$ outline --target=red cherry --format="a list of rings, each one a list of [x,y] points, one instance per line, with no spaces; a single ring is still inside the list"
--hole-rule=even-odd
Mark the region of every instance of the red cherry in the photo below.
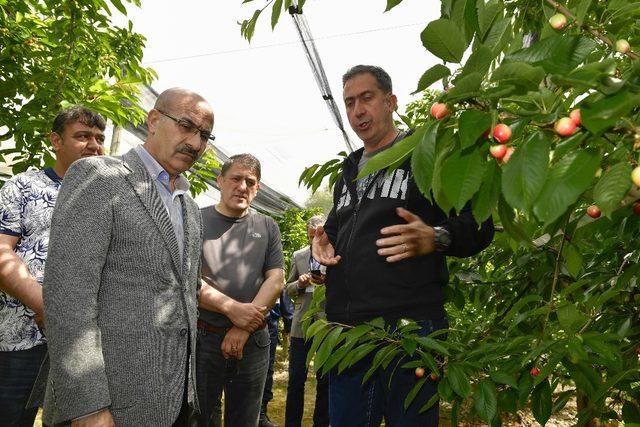
[[[515,151],[515,148],[513,147],[508,147],[505,154],[501,160],[500,160],[503,164],[507,163],[512,155]]]
[[[640,215],[640,201],[637,201],[633,203],[633,211],[635,215]]]
[[[635,185],[640,187],[640,166],[637,166],[632,170],[631,177],[632,180]]]
[[[493,137],[499,142],[503,144],[504,144],[510,140],[512,133],[510,127],[504,124],[499,124],[494,127],[493,132]]]
[[[499,160],[503,158],[506,155],[507,151],[507,146],[502,144],[497,144],[499,145],[494,145],[490,146],[490,154],[495,158]]]
[[[567,23],[567,19],[565,15],[561,13],[557,13],[550,18],[549,21],[550,24],[554,29],[559,30],[563,29],[566,25]]]
[[[628,53],[630,49],[630,45],[628,41],[624,39],[621,39],[616,41],[615,46],[616,51],[620,53],[624,54]]]
[[[576,126],[581,126],[582,122],[581,121],[581,111],[579,108],[571,111],[569,116]]]
[[[439,379],[439,375],[434,372],[432,372],[429,377],[430,380],[434,382],[438,381]]]
[[[555,131],[561,136],[568,136],[572,135],[575,131],[577,127],[575,123],[571,118],[567,117],[563,117],[556,122],[554,126]]]
[[[598,218],[601,216],[601,212],[600,208],[596,205],[592,205],[587,208],[587,215],[591,217],[592,218]]]
[[[450,113],[446,104],[442,103],[435,103],[431,106],[430,113],[431,115],[438,120],[440,120],[444,118],[450,114]]]
[[[540,371],[537,367],[533,367],[530,372],[531,375],[535,377],[539,375]]]
[[[484,133],[483,131],[482,138],[487,139],[489,138],[490,130],[491,129],[487,129]]]
[[[415,374],[416,378],[421,378],[424,376],[425,372],[424,368],[420,367],[417,367],[415,370]]]
[[[637,346],[635,349],[636,354],[639,356],[640,356],[640,346]]]

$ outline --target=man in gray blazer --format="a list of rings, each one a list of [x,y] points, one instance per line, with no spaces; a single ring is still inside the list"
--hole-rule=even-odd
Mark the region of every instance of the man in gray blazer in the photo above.
[[[310,272],[310,259],[311,255],[310,246],[306,247],[293,253],[293,258],[286,288],[288,294],[294,299],[295,309],[291,329],[291,340],[289,349],[289,370],[285,417],[285,427],[300,427],[302,419],[304,404],[304,392],[308,369],[306,362],[307,354],[310,349],[311,341],[305,342],[304,335],[301,325],[304,316],[311,306],[314,284]],[[317,374],[316,397],[313,419],[313,427],[325,427],[329,425],[328,410],[328,379]],[[316,215],[309,219],[307,223],[307,233],[310,243],[313,239],[316,227],[323,224],[325,220],[324,216]]]
[[[148,136],[144,145],[136,147],[120,158],[107,157],[83,159],[73,164],[67,173],[52,218],[49,253],[43,286],[46,334],[49,341],[50,369],[44,408],[45,423],[51,425],[71,422],[72,426],[160,426],[185,425],[189,405],[198,408],[195,393],[195,349],[202,224],[198,207],[188,194],[189,184],[182,174],[201,156],[212,136],[213,114],[211,107],[199,94],[175,87],[163,92],[148,115]]]

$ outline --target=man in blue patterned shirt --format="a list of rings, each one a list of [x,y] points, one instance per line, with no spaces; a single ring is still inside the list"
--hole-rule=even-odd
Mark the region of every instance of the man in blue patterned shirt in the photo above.
[[[46,341],[41,328],[43,308],[42,283],[47,252],[51,217],[63,176],[72,163],[79,158],[103,154],[105,120],[99,115],[81,106],[74,106],[59,113],[54,120],[50,140],[57,159],[53,167],[40,170],[30,170],[16,175],[9,179],[0,190],[0,419],[4,425],[17,426],[33,426],[37,408],[25,409],[28,398],[47,350]]]

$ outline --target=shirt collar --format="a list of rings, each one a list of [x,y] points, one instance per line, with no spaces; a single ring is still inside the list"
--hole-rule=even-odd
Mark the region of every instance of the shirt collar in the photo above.
[[[146,149],[141,143],[133,148],[139,156],[148,172],[153,178],[160,182],[169,191],[169,174]],[[176,195],[184,194],[190,189],[190,182],[183,176],[179,174],[174,183],[174,190],[173,194]]]

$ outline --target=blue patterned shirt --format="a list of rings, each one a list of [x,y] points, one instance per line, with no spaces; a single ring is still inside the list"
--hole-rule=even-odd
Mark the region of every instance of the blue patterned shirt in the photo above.
[[[0,233],[15,236],[19,238],[14,251],[26,264],[31,274],[38,282],[42,283],[47,252],[52,213],[61,183],[60,179],[51,168],[29,171],[13,176],[0,190]],[[0,351],[10,351],[25,350],[44,343],[45,339],[34,320],[34,312],[12,296],[0,291]]]

